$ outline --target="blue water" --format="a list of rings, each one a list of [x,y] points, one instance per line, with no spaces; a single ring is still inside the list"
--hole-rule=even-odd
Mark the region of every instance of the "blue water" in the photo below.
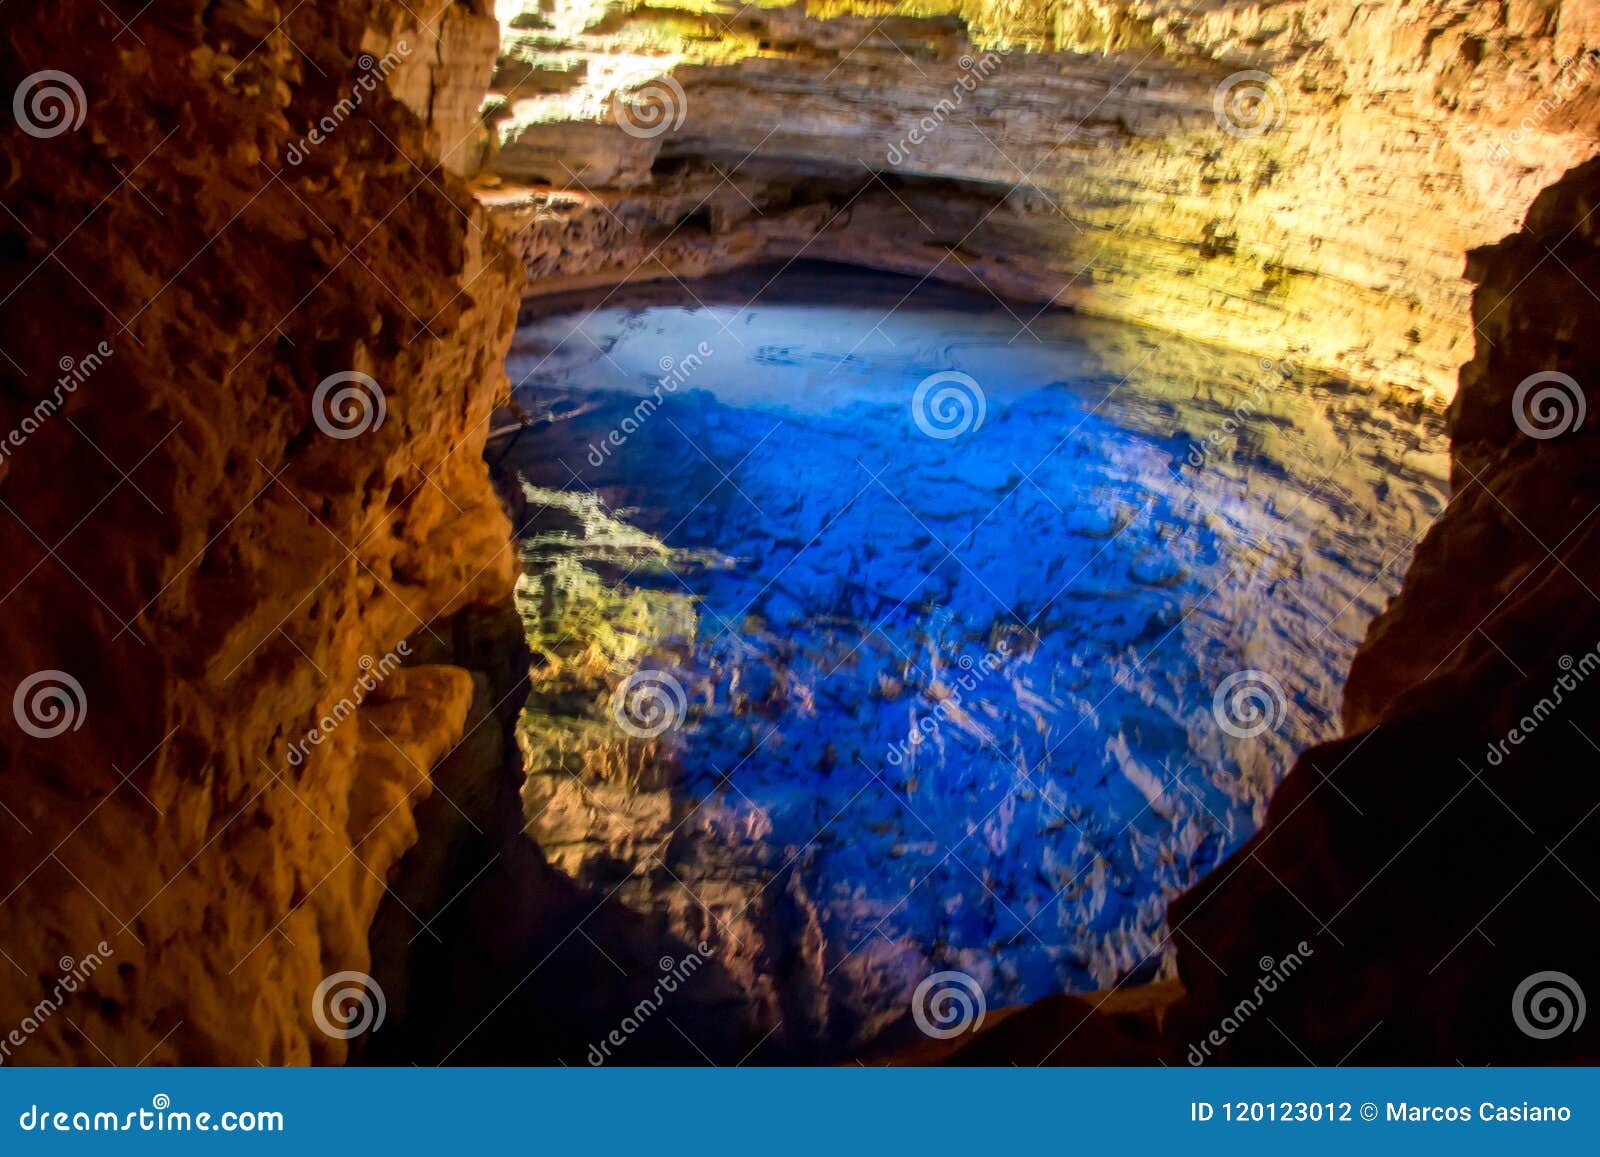
[[[591,497],[684,554],[670,569],[599,567],[607,584],[692,596],[696,627],[642,659],[684,688],[684,715],[659,743],[676,826],[652,860],[582,809],[592,850],[572,856],[576,803],[545,794],[530,831],[567,850],[569,864],[637,856],[641,884],[622,895],[682,931],[716,938],[746,984],[753,1020],[844,1054],[904,1021],[912,988],[939,969],[966,972],[992,1007],[1154,975],[1167,966],[1165,904],[1247,837],[1298,748],[1336,733],[1342,675],[1367,623],[1399,586],[1412,544],[1442,503],[1443,434],[1427,415],[1388,410],[1296,366],[1234,355],[1143,330],[1048,313],[1022,330],[1007,309],[952,292],[816,268],[794,271],[753,305],[749,280],[704,285],[688,305],[647,289],[556,311],[525,324],[510,366],[520,402],[542,424],[519,440],[515,458],[528,481]]]

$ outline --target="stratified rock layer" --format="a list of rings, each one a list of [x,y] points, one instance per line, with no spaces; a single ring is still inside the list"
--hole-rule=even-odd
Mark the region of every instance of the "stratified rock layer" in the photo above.
[[[1600,5],[1591,0],[1485,5],[1476,1],[1209,3],[1036,0],[1019,4],[852,5],[643,7],[620,11],[570,3],[508,29],[499,68],[489,171],[512,184],[489,195],[524,253],[533,293],[640,278],[686,277],[747,263],[805,255],[978,284],[1003,297],[1067,305],[1273,356],[1304,349],[1303,360],[1359,382],[1448,398],[1471,347],[1463,253],[1512,232],[1538,190],[1597,149]]]
[[[433,156],[462,125],[460,91],[490,66],[462,55],[454,33],[487,20],[483,4],[192,3],[142,8],[126,27],[100,3],[9,10],[0,64],[8,95],[24,75],[54,68],[81,85],[82,126],[52,135],[6,125],[0,280],[4,427],[27,435],[0,460],[0,537],[8,643],[0,660],[0,687],[8,698],[40,671],[71,697],[74,724],[53,737],[45,703],[19,705],[0,730],[0,1030],[20,1029],[6,1056],[17,1061],[285,1063],[341,1060],[345,1041],[318,1029],[312,994],[329,973],[367,968],[367,935],[390,869],[415,838],[412,807],[429,793],[428,769],[462,740],[475,687],[468,672],[453,665],[399,666],[433,645],[460,608],[507,598],[514,558],[480,455],[513,317],[515,265],[498,253],[483,212]],[[63,972],[94,954],[104,962],[62,1007],[41,1006]]]

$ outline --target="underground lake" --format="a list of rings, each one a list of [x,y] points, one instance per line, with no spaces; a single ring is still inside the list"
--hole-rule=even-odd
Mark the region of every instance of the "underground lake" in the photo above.
[[[490,440],[490,465],[515,492],[523,571],[516,598],[533,656],[530,699],[519,723],[526,828],[554,868],[659,934],[665,980],[701,954],[717,966],[659,1003],[677,1016],[662,1048],[693,1061],[706,1029],[727,1055],[836,1060],[939,1033],[941,1019],[1160,975],[1169,957],[1165,905],[1249,836],[1296,751],[1337,734],[1343,677],[1366,626],[1398,589],[1414,544],[1444,504],[1447,452],[1441,416],[1422,406],[1382,402],[1294,362],[1250,357],[1138,327],[1008,304],[977,292],[837,266],[805,263],[683,283],[651,283],[527,306],[507,364],[522,425]]]

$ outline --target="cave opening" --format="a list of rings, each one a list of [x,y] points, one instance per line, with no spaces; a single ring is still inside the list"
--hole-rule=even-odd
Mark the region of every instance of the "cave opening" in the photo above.
[[[660,954],[654,998],[672,1025],[616,1048],[626,1060],[841,1060],[938,1034],[940,1008],[1000,1007],[1162,975],[1165,905],[1248,838],[1297,751],[1337,735],[1343,676],[1370,620],[1397,591],[1413,545],[1445,503],[1447,455],[1442,419],[1427,405],[1384,404],[1294,360],[1256,358],[1136,326],[1008,305],[980,293],[852,267],[807,262],[549,299],[526,306],[507,363],[522,423],[491,440],[486,456],[513,504],[523,565],[516,601],[533,657],[529,699],[516,728],[523,760],[522,819],[550,868],[630,924],[628,952]],[[562,1059],[576,1064],[588,1019],[598,1040],[640,996],[637,983],[614,991],[601,965],[589,985],[592,1012],[567,1015]],[[914,995],[948,974],[944,1003]]]

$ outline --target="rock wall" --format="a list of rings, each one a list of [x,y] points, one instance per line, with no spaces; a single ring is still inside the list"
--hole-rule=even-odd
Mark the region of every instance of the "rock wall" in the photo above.
[[[1170,909],[1182,985],[1058,998],[1013,1014],[956,1053],[958,1059],[1082,1063],[1159,1056],[1171,1063],[1594,1063],[1600,1055],[1595,1029],[1577,1010],[1600,986],[1593,881],[1600,866],[1600,791],[1592,771],[1600,741],[1600,521],[1595,328],[1600,322],[1599,164],[1591,161],[1539,196],[1520,232],[1472,258],[1477,348],[1453,408],[1455,498],[1418,547],[1400,598],[1375,625],[1353,667],[1346,705],[1347,738],[1306,751],[1273,800],[1261,832]],[[1302,960],[1288,977],[1260,987],[1293,953]]]
[[[1504,5],[1444,0],[1176,4],[1151,0],[1037,1],[890,7],[846,3],[704,12],[669,6],[544,5],[511,21],[495,78],[494,204],[521,245],[536,293],[643,277],[686,277],[762,259],[829,258],[981,285],[1002,297],[1070,306],[1273,356],[1305,346],[1308,361],[1359,382],[1448,398],[1471,347],[1462,254],[1513,231],[1537,192],[1597,149],[1593,125],[1600,108],[1600,5],[1591,0],[1532,0]]]
[[[9,643],[0,659],[0,690],[18,696],[0,731],[0,1027],[6,1060],[270,1064],[343,1059],[337,1008],[313,1012],[313,993],[330,973],[367,969],[369,930],[390,870],[416,836],[412,808],[430,792],[428,770],[467,737],[475,680],[442,646],[462,612],[508,599],[515,559],[480,456],[514,318],[516,267],[499,249],[483,212],[449,171],[455,136],[475,132],[466,95],[490,70],[487,5],[476,0],[393,3],[181,2],[119,10],[91,1],[8,10],[0,60],[5,89],[33,94],[25,119],[7,118],[0,181],[0,425],[10,432],[0,462],[0,555]]]

